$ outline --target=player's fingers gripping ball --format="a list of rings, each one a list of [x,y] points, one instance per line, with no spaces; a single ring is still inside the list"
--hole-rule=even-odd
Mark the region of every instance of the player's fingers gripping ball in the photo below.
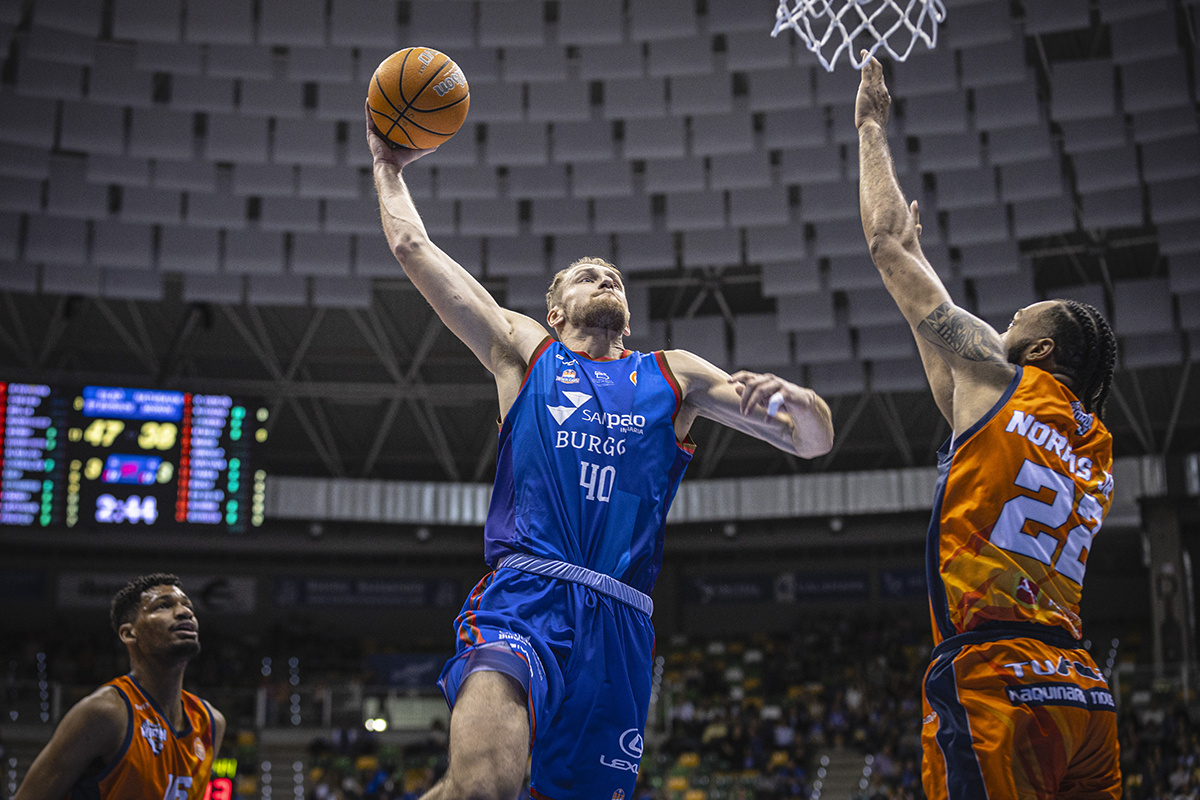
[[[393,144],[412,149],[429,149],[441,145],[454,135],[464,123],[469,107],[469,88],[462,70],[444,53],[425,47],[411,47],[396,52],[381,63],[372,76],[368,91],[368,106],[373,125],[381,136]]]

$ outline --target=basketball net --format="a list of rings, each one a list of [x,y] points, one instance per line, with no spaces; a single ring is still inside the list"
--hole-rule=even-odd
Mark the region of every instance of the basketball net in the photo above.
[[[849,60],[856,69],[861,69],[867,60],[858,58],[859,50],[866,49],[868,59],[881,47],[896,60],[905,61],[919,37],[931,49],[936,46],[938,24],[944,21],[946,13],[942,0],[780,0],[772,37],[789,28],[794,30],[810,51],[814,53],[826,70],[832,72],[843,50],[847,51]],[[832,55],[825,57],[831,47]]]

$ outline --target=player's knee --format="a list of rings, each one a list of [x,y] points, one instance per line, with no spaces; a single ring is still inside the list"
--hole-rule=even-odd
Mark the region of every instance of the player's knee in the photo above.
[[[517,767],[515,758],[483,758],[474,762],[455,776],[453,794],[456,800],[513,800],[519,796],[524,783],[524,765]]]

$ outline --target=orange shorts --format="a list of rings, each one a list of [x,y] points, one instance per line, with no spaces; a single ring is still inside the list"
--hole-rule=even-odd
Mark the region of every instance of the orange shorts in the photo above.
[[[928,800],[1048,800],[1063,798],[1120,800],[1121,784],[1115,706],[1106,681],[1086,650],[1059,647],[1035,638],[1008,638],[989,641],[987,634],[970,633],[946,639],[936,650],[923,684],[923,783]]]

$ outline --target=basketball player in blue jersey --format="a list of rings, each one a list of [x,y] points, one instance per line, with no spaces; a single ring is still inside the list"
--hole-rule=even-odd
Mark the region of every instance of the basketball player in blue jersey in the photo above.
[[[496,378],[501,424],[495,485],[485,529],[485,560],[494,569],[473,589],[456,621],[457,651],[438,681],[452,709],[448,772],[424,797],[508,800],[519,795],[532,756],[530,792],[538,800],[631,798],[639,767],[651,685],[654,637],[649,596],[661,565],[664,527],[668,509],[694,449],[687,433],[697,416],[705,416],[807,459],[831,449],[833,432],[828,406],[814,392],[770,375],[741,372],[731,375],[687,351],[640,353],[623,348],[630,317],[620,271],[601,259],[581,259],[556,275],[547,295],[549,334],[535,319],[502,308],[474,278],[431,242],[401,175],[403,167],[430,151],[392,150],[367,124],[384,232],[405,273],[442,319]]]

